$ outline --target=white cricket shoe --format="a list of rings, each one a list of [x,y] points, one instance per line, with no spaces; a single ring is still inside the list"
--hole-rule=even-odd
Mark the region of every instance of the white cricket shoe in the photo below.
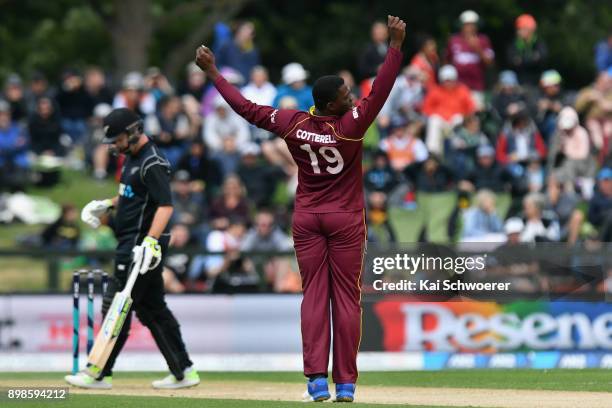
[[[107,376],[100,380],[98,380],[83,372],[80,372],[75,375],[67,375],[63,378],[71,385],[82,388],[91,389],[112,389],[112,376]]]
[[[189,367],[184,370],[184,376],[183,380],[179,381],[176,378],[172,373],[161,380],[157,380],[152,382],[152,387],[156,389],[176,389],[192,387],[198,385],[200,382],[200,378],[196,370],[191,367]]]

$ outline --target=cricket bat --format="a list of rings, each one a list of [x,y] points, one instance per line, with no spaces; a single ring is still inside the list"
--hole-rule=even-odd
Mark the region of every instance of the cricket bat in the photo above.
[[[101,328],[96,338],[88,358],[87,366],[84,371],[91,376],[97,378],[104,367],[115,345],[118,336],[128,315],[133,301],[131,297],[132,290],[139,273],[142,261],[142,254],[138,254],[141,256],[134,256],[134,263],[127,281],[126,285],[122,291],[115,294],[111,305],[102,324]]]

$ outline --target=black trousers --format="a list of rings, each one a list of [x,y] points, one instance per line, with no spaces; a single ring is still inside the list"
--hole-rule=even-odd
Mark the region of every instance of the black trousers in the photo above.
[[[143,325],[149,329],[171,372],[179,380],[183,380],[183,370],[192,365],[182,339],[179,324],[165,302],[162,273],[165,255],[158,267],[137,278],[131,296],[133,300],[132,308],[125,321],[114,347],[104,368],[101,372],[99,378],[112,375],[112,369],[119,354],[128,339],[133,311]],[[127,278],[131,269],[131,258],[125,255],[118,255],[115,260],[115,269],[114,274],[109,280],[108,288],[103,300],[102,311],[104,317],[112,302],[115,293],[122,290],[127,282]],[[168,237],[163,237],[159,239],[162,246],[162,255],[167,252]]]

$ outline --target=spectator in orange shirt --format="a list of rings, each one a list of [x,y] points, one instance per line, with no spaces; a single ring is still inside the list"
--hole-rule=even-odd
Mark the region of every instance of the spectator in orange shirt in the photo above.
[[[424,84],[425,89],[432,89],[437,83],[437,71],[439,67],[439,58],[437,50],[437,45],[435,39],[429,35],[425,35],[418,40],[419,51],[415,54],[410,63],[410,67],[415,67],[425,75]]]
[[[463,117],[474,113],[476,109],[469,89],[466,85],[462,84],[457,81],[457,70],[451,65],[445,65],[440,69],[439,76],[440,85],[432,88],[427,94],[424,103],[423,112],[428,118],[426,137],[426,143],[430,152],[441,155],[443,153],[444,137],[449,134],[453,127],[462,122]]]
[[[422,123],[418,121],[409,122],[405,119],[396,119],[395,123],[392,123],[390,133],[388,137],[381,141],[380,145],[380,149],[386,153],[389,159],[390,164],[394,171],[401,172],[408,166],[416,162],[421,162],[427,159],[428,153],[426,146],[418,136],[422,127]]]

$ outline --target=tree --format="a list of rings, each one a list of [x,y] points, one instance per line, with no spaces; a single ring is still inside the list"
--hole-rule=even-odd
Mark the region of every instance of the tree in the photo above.
[[[148,52],[153,36],[167,25],[175,21],[179,21],[189,15],[204,16],[203,20],[186,37],[170,50],[162,68],[168,76],[175,77],[186,61],[192,58],[195,48],[206,38],[211,34],[215,22],[233,18],[249,0],[199,0],[187,2],[140,0],[113,0],[112,7],[97,0],[90,0],[89,4],[103,22],[112,39],[115,62],[115,72],[119,77],[130,71],[143,71],[149,63]]]

